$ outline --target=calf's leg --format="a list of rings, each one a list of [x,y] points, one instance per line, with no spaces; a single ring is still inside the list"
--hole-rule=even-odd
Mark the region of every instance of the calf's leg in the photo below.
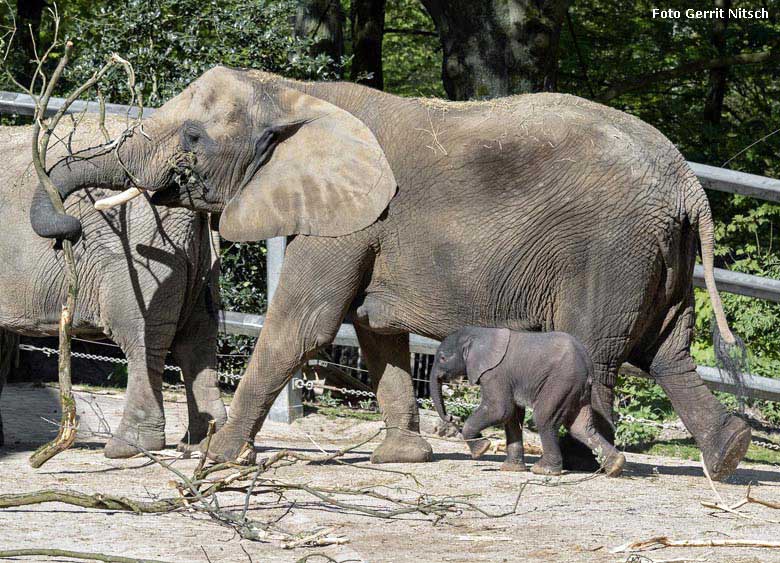
[[[523,423],[525,416],[525,408],[517,407],[510,419],[506,421],[504,425],[506,437],[506,458],[501,467],[501,471],[527,471],[524,458],[523,435]]]

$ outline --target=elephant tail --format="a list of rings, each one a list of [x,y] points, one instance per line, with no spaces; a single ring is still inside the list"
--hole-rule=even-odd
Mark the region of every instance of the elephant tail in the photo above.
[[[716,286],[714,271],[714,223],[710,206],[703,189],[696,178],[694,180],[698,187],[694,206],[688,212],[693,224],[698,224],[698,230],[701,246],[701,254],[706,288],[711,302],[719,335],[726,345],[731,346],[735,345],[737,340],[729,326],[723,308],[723,304]]]
[[[701,246],[701,254],[706,288],[709,295],[714,315],[713,331],[713,344],[717,365],[726,371],[737,384],[738,390],[740,410],[743,409],[744,384],[742,374],[748,371],[748,355],[746,347],[742,339],[733,334],[729,326],[723,309],[723,305],[715,283],[713,258],[714,252],[714,224],[710,207],[705,192],[695,177],[692,179],[698,189],[696,193],[695,203],[689,213],[694,225],[698,223],[698,229]]]

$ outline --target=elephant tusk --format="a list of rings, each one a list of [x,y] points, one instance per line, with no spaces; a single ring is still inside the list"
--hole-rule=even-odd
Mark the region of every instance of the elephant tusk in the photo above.
[[[142,189],[135,187],[123,191],[119,194],[98,200],[94,204],[94,209],[101,211],[123,204],[139,196],[143,193]]]

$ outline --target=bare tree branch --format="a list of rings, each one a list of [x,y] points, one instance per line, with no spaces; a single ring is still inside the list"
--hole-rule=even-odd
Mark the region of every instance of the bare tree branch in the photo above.
[[[598,97],[599,102],[607,102],[626,93],[638,90],[655,83],[683,77],[703,71],[734,66],[770,63],[780,61],[780,49],[774,49],[758,53],[748,53],[711,59],[701,59],[685,63],[675,68],[648,74],[610,87]]]

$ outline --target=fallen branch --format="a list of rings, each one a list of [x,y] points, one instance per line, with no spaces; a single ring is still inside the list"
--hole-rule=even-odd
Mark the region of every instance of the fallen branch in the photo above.
[[[31,556],[63,557],[74,559],[79,559],[91,561],[100,561],[108,563],[167,563],[159,560],[132,558],[128,557],[110,555],[98,553],[84,552],[56,549],[31,548],[25,549],[6,550],[0,551],[0,558],[4,559],[11,558]]]
[[[715,547],[758,547],[780,549],[780,541],[776,541],[755,539],[704,539],[674,540],[664,536],[658,536],[645,540],[635,541],[626,543],[611,550],[612,553],[633,552],[649,551],[671,547],[688,548]]]
[[[717,490],[705,464],[702,457],[702,466],[709,485],[718,502],[712,502],[702,501],[701,504],[705,507],[729,513],[741,518],[752,520],[758,520],[769,523],[780,524],[780,521],[765,519],[750,515],[738,512],[738,509],[747,504],[753,503],[775,509],[780,509],[780,504],[755,498],[750,495],[751,485],[748,485],[745,497],[733,505],[728,505]]]
[[[27,493],[11,494],[0,495],[0,509],[56,502],[87,508],[116,511],[125,511],[137,513],[167,513],[185,507],[185,498],[170,498],[152,502],[136,501],[128,498],[98,493],[90,495],[64,490],[50,489]]]
[[[191,478],[160,457],[139,447],[142,453],[155,463],[175,474],[178,479],[174,484],[180,496],[147,502],[106,494],[86,494],[63,490],[47,490],[20,494],[0,495],[0,509],[52,502],[59,502],[93,509],[132,512],[136,514],[173,512],[185,508],[207,513],[213,520],[234,530],[243,538],[255,541],[278,541],[282,548],[313,547],[347,543],[348,539],[325,530],[295,534],[279,529],[276,525],[290,510],[271,523],[254,521],[247,517],[250,497],[271,493],[282,499],[292,490],[314,497],[328,506],[382,519],[392,519],[411,514],[420,514],[432,517],[434,524],[447,516],[471,512],[489,518],[501,518],[515,513],[526,484],[547,485],[545,481],[524,483],[520,485],[516,500],[509,510],[495,514],[476,505],[470,496],[432,496],[416,490],[396,488],[403,496],[383,493],[371,486],[359,488],[331,488],[288,482],[264,476],[269,470],[296,463],[318,464],[331,462],[375,438],[378,433],[349,447],[321,455],[307,455],[283,449],[249,467],[228,463],[205,467],[199,463]],[[224,491],[239,492],[245,495],[243,510],[236,512],[221,509],[216,494]],[[369,507],[353,502],[347,502],[338,497],[366,498],[381,502],[381,506]]]

